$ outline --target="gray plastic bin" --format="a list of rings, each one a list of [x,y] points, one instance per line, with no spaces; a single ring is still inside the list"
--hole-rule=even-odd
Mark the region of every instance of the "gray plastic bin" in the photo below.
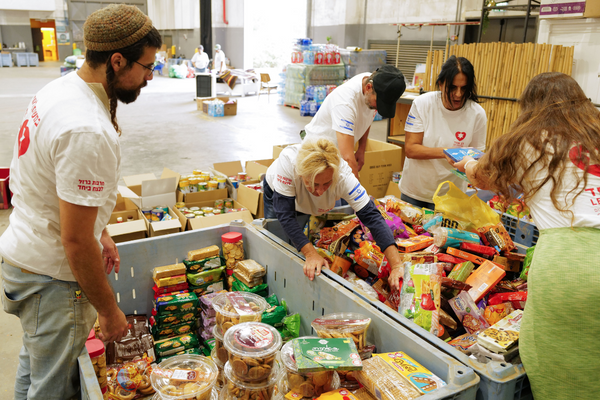
[[[149,314],[152,307],[152,268],[169,264],[185,259],[187,251],[215,244],[221,245],[221,234],[232,231],[241,232],[244,237],[245,256],[265,266],[267,272],[266,279],[271,293],[276,293],[280,299],[286,299],[291,311],[302,314],[301,335],[312,334],[311,323],[313,319],[333,312],[348,311],[368,315],[372,320],[368,333],[368,341],[376,345],[380,352],[403,350],[446,382],[447,386],[419,398],[424,400],[439,399],[475,399],[479,378],[472,369],[463,365],[391,319],[358,296],[326,276],[320,276],[311,282],[303,274],[301,260],[283,248],[280,243],[272,240],[250,224],[234,223],[227,225],[123,243],[118,245],[121,261],[121,272],[116,276],[111,274],[111,281],[120,307],[125,314]],[[91,394],[97,383],[83,380],[82,395],[88,392],[90,398],[96,399]],[[91,367],[90,358],[80,357],[81,372]]]
[[[27,53],[28,57],[28,66],[31,67],[35,67],[39,66],[39,57],[38,53]]]
[[[474,360],[420,327],[380,301],[371,297],[349,282],[328,270],[324,270],[322,273],[342,286],[353,292],[371,305],[372,309],[382,313],[394,321],[399,325],[409,330],[429,343],[474,370],[481,378],[477,395],[477,400],[526,400],[533,399],[531,392],[530,385],[524,370],[522,364],[515,365],[493,361],[486,364]],[[302,261],[305,257],[295,249],[284,232],[278,220],[261,219],[253,221],[260,232],[285,248]],[[523,253],[526,248],[520,245],[519,252]]]
[[[14,53],[15,57],[15,62],[18,67],[24,67],[28,66],[28,54],[23,52],[16,52],[18,53]]]
[[[0,53],[0,67],[12,67],[13,64],[12,59],[12,55],[13,54],[9,53],[4,54]]]

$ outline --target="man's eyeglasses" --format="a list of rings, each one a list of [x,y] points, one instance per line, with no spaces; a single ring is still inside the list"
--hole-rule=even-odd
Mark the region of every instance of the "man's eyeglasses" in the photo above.
[[[141,66],[150,71],[148,75],[152,75],[154,70],[156,66],[150,67],[147,66],[136,61],[132,61],[134,62]]]

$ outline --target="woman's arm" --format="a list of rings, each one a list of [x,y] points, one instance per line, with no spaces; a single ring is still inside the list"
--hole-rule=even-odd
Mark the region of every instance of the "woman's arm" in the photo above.
[[[477,171],[478,161],[469,156],[465,156],[461,161],[453,164],[452,165],[460,171],[465,173],[472,184],[479,189],[488,190],[490,187],[487,177],[482,174],[478,174]]]
[[[419,133],[405,131],[405,149],[407,158],[416,159],[426,160],[431,159],[442,159],[446,157],[443,152],[444,148],[436,148],[428,147],[423,145],[424,132],[417,132]]]

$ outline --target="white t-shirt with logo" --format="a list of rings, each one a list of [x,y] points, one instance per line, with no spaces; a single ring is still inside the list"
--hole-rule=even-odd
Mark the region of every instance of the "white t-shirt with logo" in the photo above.
[[[215,52],[215,54],[213,62],[213,69],[217,70],[218,72],[222,72],[226,70],[227,69],[226,64],[225,66],[226,60],[225,53],[221,50]]]
[[[573,211],[574,217],[572,225],[572,215],[568,212],[560,212],[554,205],[550,196],[553,185],[550,179],[527,203],[536,226],[539,229],[573,227],[587,227],[600,229],[600,165],[591,166],[588,171],[587,184],[584,188],[582,166],[580,167],[578,146],[573,145],[569,153],[569,158],[566,162],[566,171],[562,178],[563,182],[556,196],[561,208]],[[524,180],[524,184],[531,187],[536,186],[542,182],[548,174],[547,170],[542,166],[538,164],[527,175]],[[532,162],[540,155],[529,144],[525,144],[523,154]],[[578,176],[581,180],[577,189],[572,191],[576,184]],[[584,189],[571,206],[573,199],[580,191]]]
[[[65,281],[75,281],[61,242],[59,206],[59,198],[73,204],[99,208],[94,228],[94,233],[101,249],[99,240],[116,202],[118,181],[120,174],[120,147],[118,135],[110,121],[107,96],[102,88],[89,85],[74,72],[50,83],[39,91],[28,106],[14,149],[10,172],[14,209],[10,217],[10,225],[0,238],[0,254],[12,265]]]
[[[371,75],[371,73],[364,73],[356,76],[334,90],[326,97],[318,112],[311,121],[305,128],[307,137],[316,136],[323,136],[329,139],[337,145],[337,132],[348,135],[353,136],[355,145],[365,133],[372,123],[376,114],[376,110],[370,109],[365,102],[365,97],[362,91],[362,86],[363,78]]]
[[[461,110],[451,111],[446,109],[442,102],[440,91],[423,94],[415,99],[409,112],[405,126],[405,131],[417,133],[424,132],[423,145],[430,148],[441,147],[445,148],[472,147],[484,151],[486,143],[486,128],[487,118],[484,110],[480,105],[468,99]],[[421,160],[406,158],[399,188],[403,194],[418,200],[426,202],[432,202],[432,198],[438,186],[442,182],[449,180],[465,192],[467,188],[467,182],[450,172],[454,168],[444,159]]]
[[[195,68],[201,69],[205,69],[208,66],[209,60],[207,53],[203,52],[201,54],[197,52],[198,53],[195,53],[191,60],[191,61]]]
[[[346,161],[341,160],[337,184],[328,188],[321,196],[314,196],[307,189],[302,179],[295,171],[296,158],[301,145],[297,144],[285,148],[269,168],[266,174],[266,181],[273,191],[288,197],[296,197],[296,211],[311,215],[321,215],[334,208],[336,200],[342,198],[346,200],[353,210],[359,211],[369,203],[369,197],[364,188],[356,178]]]

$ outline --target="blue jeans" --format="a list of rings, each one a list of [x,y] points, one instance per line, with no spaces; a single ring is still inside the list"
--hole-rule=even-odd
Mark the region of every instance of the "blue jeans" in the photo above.
[[[265,178],[263,178],[263,188],[264,218],[267,219],[278,219],[274,211],[273,204],[273,196],[274,192],[267,183]]]
[[[427,208],[431,210],[435,210],[435,204],[433,203],[421,201],[408,196],[404,194],[401,194],[401,200],[402,200],[415,206],[421,208]]]
[[[200,73],[204,73],[206,72],[206,68],[198,68],[194,67],[195,71],[195,72]]]
[[[68,399],[79,396],[79,373],[77,358],[80,354],[96,318],[96,311],[80,288],[77,282],[60,281],[44,275],[24,273],[21,269],[3,262],[2,267],[3,286],[2,299],[4,311],[19,317],[23,331],[23,345],[20,352],[16,378],[14,399],[18,400],[51,399]]]

